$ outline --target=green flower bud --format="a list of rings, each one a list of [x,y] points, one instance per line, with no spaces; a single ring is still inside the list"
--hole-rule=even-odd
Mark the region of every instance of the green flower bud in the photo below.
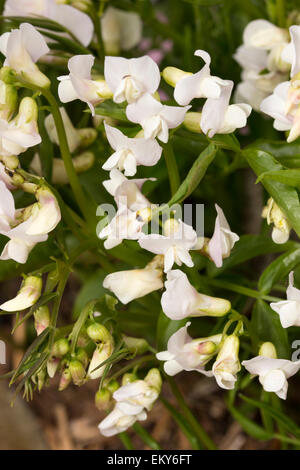
[[[134,373],[125,373],[122,378],[122,386],[123,386],[129,383],[136,381],[138,378],[136,374]]]
[[[102,411],[103,410],[108,410],[110,406],[111,402],[111,398],[112,396],[109,390],[104,388],[103,387],[100,391],[99,389],[95,395],[95,404],[98,410]]]
[[[162,75],[163,77],[166,82],[167,83],[173,87],[175,87],[178,82],[183,78],[193,75],[192,73],[183,71],[177,68],[173,67],[167,67],[163,70]]]
[[[82,129],[78,129],[78,133],[80,137],[80,146],[83,147],[87,147],[93,143],[96,139],[98,134],[95,128],[82,128]]]
[[[202,133],[202,131],[200,125],[201,117],[201,113],[197,112],[187,112],[185,116],[183,124],[189,130],[196,133]]]
[[[154,368],[150,369],[146,376],[144,380],[148,385],[153,387],[159,392],[160,392],[162,384],[162,379],[159,371],[157,368]]]
[[[67,339],[63,338],[62,338],[58,340],[53,344],[53,345],[51,353],[53,354],[51,355],[57,358],[60,358],[64,356],[68,353],[69,349],[69,344]]]
[[[1,79],[4,83],[9,85],[17,82],[17,74],[11,67],[5,66],[0,69],[0,81]]]
[[[89,362],[89,360],[88,356],[86,352],[83,348],[78,348],[76,355],[76,359],[77,359],[83,364],[84,368],[86,368]]]
[[[87,330],[87,334],[90,338],[92,340],[97,343],[98,342],[109,342],[112,340],[111,335],[108,330],[104,326],[96,322],[88,326]]]
[[[71,360],[69,364],[69,368],[73,382],[75,385],[80,386],[84,383],[84,379],[86,374],[82,363],[78,360]]]
[[[65,390],[69,385],[71,383],[72,377],[71,373],[69,369],[70,368],[65,368],[63,372],[62,373],[59,384],[59,386],[58,390],[61,391]]]
[[[259,355],[262,356],[272,358],[277,358],[277,354],[276,349],[273,343],[269,342],[266,342],[262,344],[259,350]]]
[[[125,344],[131,353],[137,354],[141,354],[145,353],[148,349],[149,346],[147,341],[145,339],[141,338],[137,338],[126,336],[124,336],[123,339]]]
[[[15,111],[17,107],[17,101],[18,97],[16,88],[14,86],[7,84],[2,81],[0,81],[0,118],[3,119],[8,120],[11,118]]]
[[[39,335],[49,326],[50,322],[50,314],[48,306],[44,305],[37,309],[34,313],[34,323],[37,334],[38,335]]]
[[[106,380],[104,383],[105,388],[107,388],[110,392],[112,394],[119,388],[119,384],[117,380],[111,380],[106,383]]]

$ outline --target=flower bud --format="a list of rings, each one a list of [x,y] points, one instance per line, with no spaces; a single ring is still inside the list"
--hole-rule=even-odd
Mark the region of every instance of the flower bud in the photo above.
[[[233,389],[237,379],[236,375],[239,371],[241,367],[238,356],[239,348],[239,338],[233,334],[225,338],[212,369],[213,373],[218,384],[221,388],[228,389]]]
[[[18,97],[16,88],[14,86],[7,84],[0,80],[0,118],[8,121],[11,118],[15,111],[17,106],[17,101]]]
[[[81,139],[79,134],[77,130],[74,126],[67,113],[64,107],[59,107],[60,111],[63,122],[70,151],[72,153],[79,147]],[[56,126],[53,115],[49,114],[45,119],[44,124],[50,139],[55,144],[59,145],[59,140],[57,132]]]
[[[97,343],[100,342],[104,342],[111,341],[111,335],[108,330],[104,326],[96,322],[88,326],[87,330],[87,334],[90,338],[93,341]]]
[[[37,373],[38,385],[38,391],[41,391],[45,383],[46,376],[46,372],[44,368]]]
[[[82,348],[78,348],[76,355],[76,359],[77,359],[83,364],[84,368],[86,368],[89,362],[89,359],[87,354],[85,350],[81,347]]]
[[[149,386],[154,387],[157,391],[159,394],[162,386],[162,380],[161,375],[158,369],[157,368],[153,368],[149,370],[149,371],[144,379],[144,380]]]
[[[19,107],[18,115],[17,119],[22,121],[26,123],[28,123],[32,121],[37,122],[38,116],[38,107],[36,102],[33,98],[27,97],[26,97],[21,100]]]
[[[259,350],[259,356],[262,356],[271,358],[275,359],[277,358],[277,354],[276,349],[273,343],[269,342],[266,342],[262,344]]]
[[[40,297],[42,288],[42,281],[41,277],[33,276],[28,276],[24,280],[18,293],[16,297],[0,305],[0,309],[10,312],[12,312],[20,310],[24,310],[30,307],[36,303]]]
[[[74,384],[78,386],[81,386],[84,382],[85,375],[86,375],[84,367],[82,363],[78,360],[71,360],[69,364],[69,370]]]
[[[273,198],[269,198],[267,204],[264,208],[262,212],[262,217],[266,219],[269,226],[273,222],[274,226],[272,233],[272,238],[275,243],[280,244],[288,242],[291,226],[288,220],[285,215],[280,208],[275,202]]]
[[[53,357],[60,358],[61,358],[67,354],[69,350],[69,344],[67,339],[63,338],[57,340],[53,345],[51,353]]]
[[[122,386],[126,385],[135,381],[138,379],[137,375],[134,373],[125,373],[122,378]]]
[[[65,368],[62,373],[59,384],[58,390],[61,391],[65,390],[68,387],[72,380],[71,372],[70,372],[69,368]]]
[[[83,148],[90,146],[96,139],[98,134],[95,128],[82,128],[82,129],[78,129],[77,131],[80,138],[80,147],[84,147]]]
[[[175,87],[178,82],[182,79],[189,76],[193,75],[192,73],[183,71],[175,67],[169,67],[171,66],[167,67],[163,70],[162,75],[164,79],[167,83],[173,87]]]
[[[197,347],[197,352],[202,355],[209,355],[214,354],[217,349],[218,346],[213,342],[211,341],[205,341],[203,342],[198,344]]]
[[[6,168],[7,168],[10,170],[15,170],[19,165],[19,159],[17,156],[13,155],[6,156],[2,155],[0,158],[4,164]]]
[[[11,67],[5,66],[0,69],[0,80],[2,80],[5,84],[10,85],[16,83],[17,79],[17,77],[16,73]]]
[[[148,350],[149,346],[148,342],[145,339],[141,338],[136,338],[127,336],[123,336],[124,343],[131,353],[136,354],[142,354],[146,352]]]
[[[169,219],[164,222],[163,229],[164,235],[168,237],[171,237],[179,230],[180,226],[177,220],[175,219]]]
[[[201,126],[200,127],[201,117],[201,113],[197,112],[187,112],[185,115],[184,121],[183,124],[186,128],[192,132],[198,133],[202,133]]]
[[[47,362],[47,372],[50,378],[52,378],[54,377],[60,363],[60,358],[55,357],[51,357]]]
[[[72,7],[73,7],[83,12],[88,12],[89,10],[93,5],[92,1],[90,0],[69,0],[69,2],[66,2],[66,0],[59,0],[62,3],[70,3]],[[55,2],[58,3],[58,0]]]
[[[38,202],[32,206],[31,216],[32,222],[26,231],[27,235],[41,235],[46,234],[53,230],[61,220],[61,215],[60,208],[56,199],[52,192],[45,186],[40,186],[37,190],[35,195]]]
[[[117,380],[113,379],[113,380],[104,381],[104,387],[108,389],[112,395],[119,387],[119,384]]]
[[[98,344],[93,354],[92,360],[91,360],[87,374],[89,378],[93,380],[101,377],[102,376],[106,366],[106,364],[100,367],[99,366],[110,357],[113,351],[113,343],[112,338],[107,342],[102,344]]]
[[[50,322],[50,314],[48,306],[45,305],[40,307],[34,312],[34,324],[37,334],[38,335],[39,335],[49,326]]]
[[[95,395],[95,404],[98,410],[102,411],[103,410],[108,410],[110,406],[111,402],[112,395],[108,389],[104,388],[103,387],[100,391],[99,389]]]

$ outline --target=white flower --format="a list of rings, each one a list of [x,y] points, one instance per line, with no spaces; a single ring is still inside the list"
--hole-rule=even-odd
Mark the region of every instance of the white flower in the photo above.
[[[128,209],[125,205],[121,205],[118,210],[116,214],[108,225],[102,229],[98,236],[102,239],[102,238],[106,238],[103,246],[107,249],[111,249],[122,243],[123,239],[137,240],[141,235],[141,231],[145,221],[139,220],[137,213]]]
[[[291,37],[291,41],[284,49],[281,56],[283,60],[291,64],[291,77],[294,77],[300,70],[300,26],[294,25],[289,28],[290,35]]]
[[[50,80],[45,75],[41,73],[35,63],[44,55],[48,53],[49,49],[42,35],[30,24],[26,23],[22,23],[18,29],[14,29],[10,32],[4,33],[0,38],[0,50],[6,58],[3,66],[10,66],[27,81],[43,88],[50,86]]]
[[[194,247],[197,242],[197,234],[190,225],[185,224],[181,221],[172,220],[173,224],[169,224],[167,220],[164,225],[164,231],[165,235],[154,234],[142,235],[139,241],[140,246],[144,249],[156,254],[164,254],[164,271],[167,272],[171,269],[174,263],[178,264],[180,267],[183,263],[190,267],[194,265],[191,257],[189,251]]]
[[[288,300],[276,302],[271,302],[270,306],[275,312],[279,314],[281,324],[283,328],[287,328],[291,326],[300,326],[300,290],[294,287],[294,273],[290,271],[289,278],[289,284],[286,291],[287,299]]]
[[[42,280],[40,277],[32,276],[28,276],[24,280],[18,293],[16,297],[0,305],[0,309],[5,311],[12,312],[26,309],[30,307],[36,303],[40,297],[42,288]]]
[[[41,235],[37,236],[29,235],[26,233],[29,228],[32,221],[30,217],[24,222],[18,224],[18,219],[19,211],[15,210],[14,200],[12,195],[2,180],[0,183],[0,233],[11,239],[5,246],[1,254],[0,259],[5,260],[12,259],[20,263],[26,263],[29,253],[36,243],[47,240],[47,235]]]
[[[195,55],[200,57],[204,60],[205,64],[200,71],[194,74],[187,74],[176,83],[174,93],[174,97],[178,104],[182,106],[188,105],[194,98],[218,98],[221,93],[221,85],[225,84],[222,79],[210,75],[210,65],[211,59],[209,54],[202,50],[196,50]]]
[[[44,187],[40,187],[36,192],[35,196],[36,196],[38,202],[32,206],[30,218],[31,222],[26,232],[27,235],[32,235],[37,236],[41,235],[46,234],[53,230],[61,220],[61,214],[59,206],[57,201],[54,195],[48,188]]]
[[[104,80],[93,80],[91,77],[91,70],[94,63],[94,57],[89,54],[85,55],[77,55],[68,60],[69,75],[57,77],[60,82],[58,89],[59,98],[64,103],[79,99],[87,103],[94,117],[95,113],[94,106],[102,102],[106,99],[111,97],[111,92]]]
[[[143,127],[145,138],[149,138],[153,139],[157,137],[163,142],[168,142],[168,130],[178,127],[183,121],[186,113],[190,106],[180,107],[170,106],[164,105],[147,93],[141,97],[138,101],[127,106],[126,113],[128,119],[134,123],[138,123]]]
[[[67,138],[70,151],[72,153],[78,148],[81,142],[80,134],[76,128],[75,128],[64,107],[60,107],[60,111],[64,126]],[[59,140],[55,123],[54,119],[52,114],[49,114],[45,119],[44,124],[50,139],[55,144],[59,145]]]
[[[244,103],[229,105],[230,98],[233,86],[233,81],[225,80],[226,85],[223,86],[219,98],[208,98],[203,106],[200,124],[201,130],[211,138],[217,133],[222,134],[232,133],[238,128],[246,127],[247,119],[251,112],[251,105]]]
[[[224,299],[216,298],[199,293],[197,291],[190,283],[185,273],[179,270],[172,270],[167,273],[167,280],[164,285],[166,289],[161,298],[162,309],[167,316],[173,320],[180,320],[188,317],[213,316],[223,316],[230,310],[231,306],[230,302]]]
[[[275,45],[280,44],[288,40],[288,32],[284,29],[278,27],[266,20],[260,19],[249,22],[243,33],[243,41],[245,45],[266,50],[272,49]]]
[[[182,370],[189,371],[195,370],[207,376],[212,376],[212,371],[205,371],[205,364],[211,359],[217,348],[217,346],[220,342],[222,335],[220,334],[210,337],[197,339],[193,340],[187,333],[187,329],[191,322],[189,322],[177,331],[168,339],[167,351],[163,351],[156,354],[157,360],[165,361],[164,365],[164,369],[167,374],[173,376],[182,371]]]
[[[228,389],[233,389],[235,385],[237,378],[237,374],[241,368],[238,355],[239,349],[239,338],[233,334],[226,337],[222,345],[212,369],[215,378],[218,384],[221,388]]]
[[[133,300],[144,296],[163,287],[162,274],[162,269],[160,256],[158,255],[143,269],[138,269],[115,272],[107,275],[103,282],[103,287],[112,291],[124,305]]]
[[[161,157],[162,149],[159,145],[156,140],[140,138],[129,138],[116,128],[110,126],[104,123],[107,138],[111,146],[115,151],[109,158],[102,167],[104,170],[111,170],[117,167],[121,172],[123,169],[126,176],[132,176],[136,174],[137,165],[152,166],[156,164]]]
[[[137,13],[128,11],[128,12],[109,6],[101,17],[101,32],[106,54],[110,54],[114,55],[118,54],[120,49],[124,50],[128,50],[136,46],[140,42],[142,35],[142,22],[140,17]]]
[[[92,38],[94,30],[93,23],[90,17],[86,14],[68,5],[57,4],[55,0],[6,0],[4,12],[4,16],[18,16],[31,17],[42,16],[54,21],[66,27],[84,46],[88,46]]]
[[[0,152],[2,157],[7,157],[13,155],[18,155],[23,152],[28,148],[41,143],[41,137],[38,130],[37,121],[38,108],[34,100],[30,97],[26,97],[21,101],[18,114],[15,118],[8,122],[6,120],[0,119]]]
[[[144,410],[140,413],[136,415],[129,415],[125,413],[119,403],[117,403],[114,408],[104,420],[99,424],[98,428],[102,435],[109,437],[120,433],[126,431],[130,427],[137,421],[143,421],[147,419],[147,414]]]
[[[259,355],[249,360],[243,361],[242,365],[247,369],[250,374],[258,375],[260,383],[261,383],[265,391],[276,393],[279,398],[286,399],[288,387],[287,379],[297,373],[300,368],[300,361],[293,362],[289,360],[272,358]]]
[[[215,206],[218,214],[216,218],[214,232],[212,237],[208,244],[208,252],[211,258],[214,262],[217,267],[221,267],[223,263],[223,258],[226,258],[230,256],[230,252],[234,245],[239,239],[238,235],[231,231],[228,223],[225,217],[223,210],[216,204]]]
[[[269,226],[272,222],[274,225],[272,232],[272,238],[274,243],[281,244],[288,242],[291,226],[288,220],[285,215],[280,208],[275,202],[272,197],[268,199],[267,205],[263,208],[262,215],[263,219],[265,217]]]
[[[160,81],[160,72],[157,65],[149,56],[145,56],[138,58],[127,59],[122,57],[116,57],[108,56],[105,58],[104,69],[105,80],[112,91],[114,95],[113,98],[116,103],[121,103],[126,100],[129,103],[133,103],[146,93],[151,94],[155,93],[158,88]]]
[[[97,345],[92,357],[87,374],[88,377],[93,380],[100,378],[103,374],[106,367],[106,364],[100,367],[99,366],[110,357],[113,351],[113,341],[108,341]]]
[[[15,189],[15,185],[14,185],[12,177],[10,176],[6,170],[6,168],[0,161],[0,181],[4,182],[7,188],[10,189]]]

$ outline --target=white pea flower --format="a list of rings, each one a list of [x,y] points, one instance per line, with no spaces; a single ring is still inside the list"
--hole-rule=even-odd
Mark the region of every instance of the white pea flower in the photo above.
[[[169,134],[168,130],[178,127],[184,120],[185,114],[191,106],[179,107],[163,105],[148,93],[142,96],[139,100],[127,106],[126,113],[128,119],[133,122],[141,125],[144,130],[144,137],[153,139],[156,137],[164,143],[168,142]]]
[[[94,63],[94,57],[89,54],[86,55],[76,55],[69,59],[68,63],[69,75],[62,76],[58,77],[59,82],[58,92],[60,100],[65,103],[78,99],[87,103],[94,117],[95,114],[94,106],[102,102],[106,99],[111,98],[112,94],[104,79],[93,80],[90,73]]]
[[[144,235],[143,233],[139,240],[139,243],[142,248],[156,254],[164,254],[164,271],[167,272],[171,269],[174,263],[177,263],[180,267],[183,263],[190,267],[194,266],[192,259],[189,252],[197,243],[197,234],[191,226],[186,224],[179,220],[170,219],[164,223],[164,235],[154,234]]]
[[[300,26],[294,25],[289,28],[291,38],[291,42],[286,46],[282,52],[281,56],[283,60],[291,64],[291,77],[294,77],[300,70]]]
[[[6,0],[3,16],[17,16],[32,17],[41,16],[54,21],[66,27],[84,46],[88,46],[92,38],[94,30],[93,23],[90,17],[86,14],[69,5],[59,4],[54,0]]]
[[[109,6],[101,17],[101,32],[105,50],[107,55],[115,55],[119,54],[120,49],[124,50],[128,50],[136,46],[140,41],[142,37],[142,22],[140,16],[134,12],[125,11]]]
[[[287,300],[283,301],[275,302],[271,302],[270,306],[275,312],[279,314],[281,324],[283,328],[287,328],[291,326],[300,326],[300,290],[294,287],[294,273],[290,271],[289,278],[289,284],[286,292]]]
[[[228,223],[225,217],[223,210],[216,204],[217,215],[215,223],[215,227],[213,235],[211,239],[208,244],[208,252],[211,258],[214,262],[217,267],[221,267],[223,263],[223,259],[229,257],[232,249],[235,243],[239,240],[239,236],[235,233],[231,231]]]
[[[104,420],[99,424],[98,428],[102,435],[109,437],[120,433],[126,431],[130,427],[137,421],[143,421],[147,419],[147,413],[143,410],[139,413],[135,415],[129,415],[123,411],[121,404],[117,403],[114,408]]]
[[[104,123],[107,138],[111,146],[115,151],[104,164],[102,168],[106,170],[111,170],[117,167],[120,171],[124,171],[125,176],[134,176],[137,170],[137,165],[152,166],[156,165],[161,156],[162,150],[156,140],[140,138],[129,138],[116,128],[110,126]]]
[[[19,223],[19,211],[15,209],[14,199],[11,193],[3,181],[0,181],[0,233],[11,239],[6,244],[1,254],[0,259],[5,260],[12,259],[20,263],[26,263],[29,253],[36,243],[47,240],[47,235],[28,235],[27,232],[31,224],[32,220],[30,217],[24,222]]]
[[[36,303],[40,297],[42,288],[42,281],[41,277],[33,276],[27,276],[23,282],[17,296],[10,300],[0,305],[0,309],[9,312],[13,312],[26,309],[30,307]]]
[[[278,397],[285,400],[287,395],[288,385],[287,379],[297,373],[300,368],[300,361],[293,361],[282,359],[277,359],[276,354],[276,349],[272,343],[265,343],[260,347],[259,355],[249,360],[242,361],[242,364],[250,374],[257,376],[265,391],[276,393]]]
[[[231,306],[230,302],[224,299],[212,297],[198,292],[190,283],[185,273],[178,269],[176,270],[172,270],[167,273],[167,279],[165,283],[165,287],[166,289],[162,296],[161,301],[162,308],[165,314],[173,320],[180,320],[189,317],[212,316],[223,316],[230,310]]]
[[[160,72],[156,63],[148,56],[144,56],[137,58],[128,59],[121,57],[116,57],[108,56],[105,58],[104,69],[105,80],[113,93],[113,100],[117,103],[122,103],[123,101],[127,101],[127,103],[133,103],[146,93],[151,95],[157,91],[160,81]]]
[[[30,218],[31,222],[26,232],[27,236],[28,235],[38,236],[46,234],[55,229],[61,219],[61,211],[55,196],[53,194],[47,187],[39,187],[35,194],[37,201],[31,208]]]
[[[123,304],[127,304],[133,300],[144,296],[156,290],[163,288],[162,273],[163,263],[160,255],[157,255],[151,262],[147,264],[146,268],[115,272],[107,275],[103,282],[103,287],[113,292]]]
[[[239,349],[239,338],[233,334],[226,337],[223,343],[218,354],[215,362],[212,369],[213,374],[218,384],[221,388],[230,390],[234,388],[237,378],[237,374],[241,368],[238,355]]]
[[[42,88],[50,87],[50,81],[37,67],[36,63],[41,57],[49,52],[49,49],[42,35],[29,23],[22,23],[18,29],[14,29],[10,32],[5,33],[0,36],[0,51],[6,58],[3,66],[8,66],[15,70],[19,75],[27,81]]]
[[[233,86],[233,82],[229,80],[225,80],[226,85],[222,86],[221,93],[219,98],[208,98],[203,106],[200,123],[201,130],[211,138],[216,134],[225,134],[234,132],[238,128],[246,127],[247,119],[251,112],[251,105],[244,103],[229,105],[230,98]]]
[[[194,74],[182,71],[173,67],[167,67],[163,72],[163,76],[166,81],[173,86],[175,86],[174,97],[178,104],[182,106],[188,105],[194,98],[218,98],[221,93],[221,87],[224,83],[224,80],[210,75],[210,64],[211,60],[210,56],[206,51],[200,50],[196,50],[195,55],[202,58],[205,63],[201,70]]]
[[[263,219],[265,217],[269,226],[272,222],[274,225],[272,232],[272,240],[277,244],[282,244],[288,241],[291,228],[292,228],[290,223],[280,208],[275,202],[273,198],[269,198],[267,205],[263,208],[262,215]]]
[[[289,36],[287,30],[278,27],[266,20],[260,19],[249,22],[243,33],[243,41],[245,45],[266,50],[273,49],[274,45],[283,43],[288,41]]]
[[[8,157],[12,155],[18,155],[23,152],[28,148],[41,143],[41,137],[39,133],[37,124],[38,110],[36,103],[31,97],[26,97],[21,100],[18,114],[15,118],[8,122],[6,120],[0,119],[0,152],[2,157]]]
[[[221,340],[222,334],[215,335],[207,338],[192,339],[187,332],[187,329],[191,322],[187,322],[185,326],[176,331],[168,340],[167,351],[163,351],[156,354],[157,360],[165,361],[164,366],[164,370],[168,375],[173,376],[182,371],[190,371],[195,370],[205,375],[210,377],[213,375],[211,371],[206,371],[205,366],[210,360],[216,352],[218,345]]]

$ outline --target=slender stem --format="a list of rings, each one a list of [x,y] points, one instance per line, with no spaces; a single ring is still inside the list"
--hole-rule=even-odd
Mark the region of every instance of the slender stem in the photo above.
[[[142,364],[156,359],[154,355],[148,355],[136,359],[132,361],[128,364],[116,372],[110,377],[109,378],[110,380],[115,379],[122,375],[126,372],[134,367],[138,366]]]
[[[61,270],[60,275],[60,279],[57,290],[57,296],[55,299],[53,307],[49,326],[51,330],[49,337],[49,350],[51,351],[55,336],[57,320],[61,301],[68,278],[70,272],[69,268],[66,266]]]
[[[167,375],[166,376],[169,383],[173,393],[176,399],[182,410],[182,411],[186,418],[188,420],[199,440],[201,442],[205,445],[208,450],[216,450],[217,448],[214,443],[204,430],[191,411],[186,403],[182,394],[173,378]]]
[[[281,27],[284,27],[286,23],[285,14],[285,0],[276,0],[276,8],[278,25]]]
[[[164,155],[167,168],[170,185],[171,191],[171,195],[173,196],[176,192],[177,190],[180,185],[180,178],[177,164],[175,156],[171,142],[169,141],[168,143],[163,146],[164,150]]]
[[[74,167],[71,154],[69,148],[65,130],[63,122],[60,111],[55,98],[49,90],[44,90],[43,88],[42,92],[45,97],[51,106],[51,110],[55,124],[58,136],[60,147],[61,155],[63,159],[68,176],[74,195],[83,215],[88,219],[90,205],[84,193],[77,174]]]
[[[133,426],[134,431],[135,431],[138,435],[151,449],[156,450],[161,450],[161,448],[157,441],[154,439],[152,437],[145,428],[143,428],[137,421]]]
[[[119,433],[118,435],[125,448],[125,449],[130,450],[134,450],[134,447],[130,438],[126,432],[121,432],[123,433]]]

